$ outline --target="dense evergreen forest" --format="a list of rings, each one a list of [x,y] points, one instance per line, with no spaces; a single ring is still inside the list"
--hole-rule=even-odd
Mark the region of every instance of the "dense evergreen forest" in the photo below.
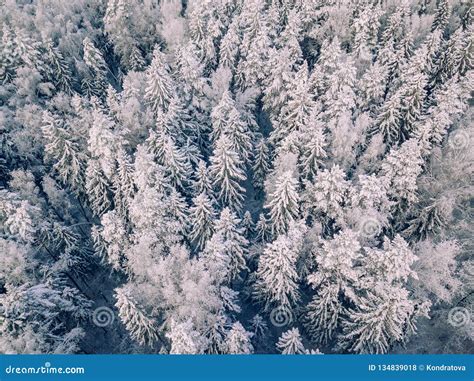
[[[229,354],[272,353],[293,354],[368,353],[473,353],[474,342],[473,148],[473,3],[457,0],[0,0],[0,353],[102,353]]]

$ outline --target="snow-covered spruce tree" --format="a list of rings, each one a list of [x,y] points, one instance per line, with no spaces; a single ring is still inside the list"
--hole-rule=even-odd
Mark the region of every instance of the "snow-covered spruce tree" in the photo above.
[[[43,135],[46,141],[45,148],[46,154],[53,162],[53,168],[63,182],[72,188],[76,192],[80,193],[84,190],[85,164],[87,157],[83,151],[78,137],[71,131],[69,126],[65,125],[64,121],[48,112],[43,113],[43,124],[42,129]]]
[[[123,148],[118,150],[116,157],[116,173],[115,173],[112,181],[112,185],[114,193],[114,203],[115,209],[121,214],[125,216],[127,215],[129,206],[135,194],[135,187],[133,179],[133,166],[130,158]]]
[[[46,58],[46,62],[48,65],[49,70],[49,75],[55,86],[66,93],[71,94],[73,84],[72,73],[67,62],[65,60],[63,55],[59,49],[54,44],[52,40],[48,40],[45,42]]]
[[[111,187],[109,182],[105,176],[99,163],[97,160],[92,159],[87,163],[86,176],[86,190],[90,205],[92,210],[95,215],[100,216],[110,208],[111,204],[110,196],[111,190],[110,192]]]
[[[124,236],[121,241],[131,240],[131,244],[124,253],[127,259],[127,265],[129,270],[134,272],[136,275],[149,276],[150,267],[157,255],[166,255],[170,249],[172,247],[182,240],[182,235],[184,228],[176,215],[171,214],[169,196],[165,190],[161,189],[157,186],[151,187],[148,186],[138,191],[129,206],[130,232],[130,237]]]
[[[215,141],[219,139],[222,134],[226,132],[228,127],[230,123],[238,122],[239,116],[237,109],[235,107],[235,103],[229,90],[224,92],[219,102],[213,109],[211,113],[212,127],[211,137]]]
[[[211,138],[216,142],[223,134],[229,139],[232,150],[238,153],[242,161],[247,162],[252,150],[252,136],[251,132],[241,116],[229,91],[225,91],[219,103],[212,111],[211,115],[212,125]]]
[[[170,75],[168,66],[163,53],[157,45],[153,52],[153,58],[151,63],[146,72],[147,86],[145,90],[145,98],[151,109],[156,114],[160,111],[166,111],[174,95],[174,88],[172,79]]]
[[[259,188],[263,188],[264,183],[266,174],[269,172],[270,166],[270,152],[268,144],[264,138],[260,137],[255,144],[253,160],[252,166],[253,174],[253,183],[254,187]]]
[[[194,242],[198,248],[202,248],[204,245],[207,239],[209,239],[214,231],[214,219],[216,215],[211,199],[203,192],[194,198],[192,203],[193,205],[190,209],[190,229],[189,234],[190,240]]]
[[[209,170],[206,164],[203,160],[199,160],[197,167],[195,171],[195,179],[193,180],[191,185],[194,193],[197,195],[201,193],[205,193],[208,195],[212,195],[212,184],[209,175]]]
[[[167,337],[171,342],[170,354],[202,354],[206,348],[207,344],[206,339],[201,336],[193,327],[192,322],[189,320],[179,324],[173,321],[171,323],[171,327],[169,333],[167,333]]]
[[[293,133],[303,130],[304,126],[310,122],[310,117],[315,106],[313,101],[309,93],[308,68],[307,64],[305,62],[299,69],[289,90],[289,99],[282,108],[276,122],[275,130],[272,132],[271,139],[274,144],[277,144]]]
[[[400,110],[401,106],[401,101],[398,95],[399,94],[395,94],[383,104],[379,114],[376,120],[377,130],[383,134],[385,142],[386,142],[390,145],[399,141],[400,137],[400,132],[401,114]]]
[[[314,123],[310,123],[304,130],[300,137],[302,139],[300,148],[301,154],[299,158],[299,165],[301,169],[301,172],[305,177],[310,179],[314,177],[323,165],[324,161],[328,156],[327,151],[327,139],[321,123],[315,120]]]
[[[245,330],[245,329],[240,322],[235,322],[230,329],[227,334],[226,341],[226,353],[231,354],[250,354],[254,351],[253,347],[251,343],[251,338],[252,334]]]
[[[2,42],[1,40],[2,51],[0,63],[0,79],[3,84],[7,83],[14,77],[16,68],[20,62],[20,58],[18,54],[18,49],[15,42],[14,33],[8,25],[8,24],[4,22],[2,30]]]
[[[282,354],[305,354],[305,348],[301,340],[302,340],[300,333],[298,328],[293,328],[285,332],[283,332],[276,345],[279,350],[280,350]]]
[[[224,135],[217,140],[213,154],[210,159],[211,163],[209,171],[215,190],[216,198],[223,204],[237,210],[241,209],[244,198],[245,189],[239,184],[247,179],[243,168],[243,164],[237,153],[233,150],[231,141]]]
[[[449,20],[450,12],[450,6],[448,1],[446,0],[439,0],[438,3],[437,8],[435,12],[435,17],[433,21],[432,27],[432,31],[435,31],[437,29],[443,31],[444,29],[447,25]]]
[[[392,149],[382,164],[382,173],[387,179],[390,185],[389,191],[389,195],[393,197],[398,201],[398,205],[404,206],[400,203],[411,203],[417,200],[416,192],[417,188],[416,181],[422,170],[423,159],[421,157],[421,147],[417,139],[410,139],[404,143],[398,148],[392,148]]]
[[[299,298],[298,284],[299,276],[296,270],[296,265],[301,247],[304,231],[304,227],[302,223],[293,223],[290,227],[288,233],[279,235],[275,241],[268,243],[259,259],[258,268],[256,274],[256,282],[254,288],[256,298],[264,302],[266,311],[274,306],[291,309],[295,306]]]
[[[361,300],[361,303],[356,311],[349,311],[348,316],[348,320],[343,323],[346,334],[342,340],[344,344],[348,345],[350,351],[358,353],[364,353],[375,354],[386,353],[394,343],[406,340],[409,335],[415,332],[415,325],[414,319],[418,316],[422,316],[428,314],[425,305],[419,306],[409,300],[409,295],[407,290],[397,287],[390,287],[381,291],[377,290],[365,300]],[[351,343],[350,346],[345,343]]]
[[[88,36],[83,41],[83,49],[84,61],[91,71],[88,77],[83,80],[82,85],[83,89],[91,95],[102,97],[106,88],[108,67],[104,59],[102,52],[95,46],[93,41]]]
[[[222,210],[218,220],[214,223],[215,234],[219,236],[222,240],[224,255],[228,256],[229,270],[229,279],[232,280],[238,277],[241,271],[247,268],[246,265],[245,257],[247,253],[248,240],[244,236],[244,229],[239,226],[241,222],[237,215],[228,208],[227,207]]]
[[[197,2],[192,4],[189,10],[189,36],[199,52],[199,57],[204,63],[206,67],[214,64],[216,60],[216,47],[214,41],[215,38],[221,37],[222,30],[220,20],[216,19],[216,12],[215,14],[217,4],[209,2],[205,3]]]
[[[101,217],[101,228],[96,232],[100,233],[100,241],[103,245],[105,257],[104,259],[116,270],[124,270],[126,259],[124,255],[125,250],[128,248],[129,244],[126,233],[126,222],[117,210],[110,210]],[[99,237],[96,237],[97,243],[99,243]]]
[[[191,170],[191,166],[182,149],[177,145],[175,140],[165,132],[161,130],[157,132],[151,131],[148,143],[150,151],[154,153],[158,164],[162,165],[172,184],[179,188],[183,188],[188,181],[189,174]]]
[[[360,251],[361,247],[357,239],[357,234],[349,230],[344,230],[336,235],[332,240],[323,241],[322,246],[316,254],[316,259],[318,266],[318,271],[308,276],[308,282],[316,292],[311,301],[307,307],[308,311],[306,315],[306,327],[313,339],[318,342],[326,343],[332,339],[340,324],[344,312],[344,308],[341,302],[341,291],[346,291],[350,301],[355,298],[355,294],[351,289],[352,284],[358,279],[358,272],[355,266],[361,255]]]
[[[265,109],[270,113],[272,117],[277,117],[280,113],[282,108],[286,103],[290,97],[289,90],[291,87],[292,80],[294,80],[298,57],[292,57],[290,51],[287,47],[283,47],[281,50],[272,49],[269,61],[269,75],[265,83],[263,100]]]
[[[267,323],[266,322],[261,315],[257,314],[251,320],[251,325],[253,332],[252,332],[255,338],[259,339],[263,338],[268,329]]]
[[[0,282],[3,291],[0,296],[0,333],[2,337],[0,348],[3,353],[72,353],[80,351],[79,342],[86,336],[82,327],[89,315],[91,303],[72,282],[74,278],[60,256],[66,248],[61,237],[47,230],[54,225],[50,217],[44,214],[45,199],[39,199],[40,194],[26,174],[19,183],[20,173],[15,173],[9,185],[16,193],[0,189],[0,229],[2,236],[0,241],[2,270],[0,272]],[[70,258],[74,260],[73,255],[74,237],[69,234]],[[48,258],[48,268],[40,269],[42,258]],[[37,206],[30,203],[24,197],[36,202]],[[33,273],[27,269],[36,269],[38,273]],[[73,327],[69,326],[73,322]]]
[[[220,65],[234,69],[236,62],[239,50],[240,41],[240,37],[238,31],[238,24],[236,20],[234,20],[229,27],[226,32],[221,41],[219,49],[219,61]]]
[[[107,2],[107,6],[104,18],[104,29],[108,37],[113,44],[114,50],[119,57],[124,67],[130,70],[142,70],[145,64],[136,36],[138,31],[134,24],[134,19],[130,14],[137,9],[130,9],[137,7],[138,3],[128,3],[122,0],[112,0]]]
[[[255,229],[255,224],[252,217],[251,213],[247,210],[244,214],[241,225],[242,225],[243,231],[244,236],[248,239],[252,237]]]
[[[274,192],[269,196],[269,200],[266,206],[268,210],[269,218],[272,234],[276,235],[282,233],[286,232],[291,223],[295,221],[299,214],[299,196],[297,190],[297,181],[291,171],[286,171],[277,178]]]
[[[120,288],[122,289],[116,289],[116,306],[119,312],[118,313],[120,318],[133,338],[143,345],[153,346],[158,339],[157,329],[153,320],[149,318],[133,299],[128,294],[126,289]]]
[[[305,207],[309,211],[315,213],[323,213],[332,218],[336,219],[342,214],[342,205],[344,204],[349,188],[349,181],[345,180],[346,174],[337,164],[330,169],[326,169],[318,173],[313,182],[309,184],[304,195],[305,201]]]
[[[340,340],[342,345],[348,347],[351,351],[359,353],[385,353],[396,343],[405,342],[416,330],[415,322],[418,317],[427,316],[431,302],[411,299],[406,284],[408,278],[416,275],[411,268],[417,258],[402,238],[398,235],[391,241],[385,238],[382,250],[374,249],[366,249],[366,256],[363,261],[367,270],[368,286],[361,298],[358,307],[348,310],[348,319],[343,322],[344,333]],[[369,288],[373,281],[373,287]]]
[[[268,69],[269,71],[268,60],[270,58],[272,43],[269,37],[269,29],[268,25],[261,25],[250,43],[248,50],[245,54],[245,59],[241,59],[237,68],[237,81],[241,89],[256,88],[260,90],[262,85],[267,77]],[[244,44],[250,40],[247,35],[243,39],[242,43]]]
[[[257,222],[256,227],[256,240],[258,241],[265,242],[269,240],[270,236],[270,229],[268,221],[264,213],[261,213]]]
[[[115,124],[111,117],[98,109],[92,110],[92,124],[89,130],[88,143],[88,148],[91,158],[97,160],[100,165],[103,172],[108,180],[113,178],[116,165],[115,157],[122,144],[120,137],[115,132]]]
[[[195,110],[207,110],[209,106],[205,92],[208,87],[208,78],[204,77],[204,66],[198,57],[198,53],[195,46],[191,43],[181,45],[175,54],[176,66],[176,75],[178,79],[177,84],[181,89],[179,92],[180,97],[187,101],[189,101]]]

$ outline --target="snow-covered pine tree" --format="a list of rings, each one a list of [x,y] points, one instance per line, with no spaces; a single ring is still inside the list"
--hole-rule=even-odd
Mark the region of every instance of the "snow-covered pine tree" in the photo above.
[[[327,143],[325,134],[321,124],[315,121],[304,129],[304,133],[301,134],[301,154],[299,158],[300,163],[301,173],[307,178],[313,178],[317,174],[320,167],[323,166],[324,161],[327,157]]]
[[[350,183],[345,178],[346,176],[343,170],[337,164],[330,169],[326,169],[318,173],[313,182],[307,189],[305,193],[305,203],[308,210],[316,213],[320,212],[324,213],[331,218],[337,219],[342,214],[342,207],[346,198]]]
[[[439,0],[437,3],[437,9],[436,7],[435,17],[432,24],[431,30],[432,32],[438,29],[442,31],[444,30],[448,23],[450,15],[450,6],[448,1],[446,0]]]
[[[227,334],[226,339],[226,353],[231,354],[250,354],[254,352],[253,346],[251,343],[251,338],[252,334],[245,329],[240,322],[235,322],[230,329]]]
[[[298,259],[302,243],[303,236],[305,229],[301,223],[293,223],[290,228],[287,234],[280,234],[275,241],[268,243],[259,259],[258,268],[256,272],[256,282],[254,288],[256,298],[264,303],[266,311],[273,306],[290,309],[294,308],[300,297],[298,287],[299,276],[296,270],[296,263]]]
[[[253,161],[252,165],[253,175],[253,184],[255,188],[259,189],[263,189],[265,178],[270,169],[270,152],[266,138],[260,137],[257,141],[255,145]]]
[[[350,230],[343,230],[334,236],[333,240],[326,240],[322,242],[322,246],[316,254],[316,261],[318,265],[318,271],[308,276],[308,282],[316,292],[311,301],[307,306],[306,327],[313,339],[318,342],[326,343],[333,338],[341,323],[344,308],[340,298],[344,296],[353,302],[358,301],[351,287],[358,279],[359,275],[356,265],[361,256],[360,251],[361,247],[358,241],[356,233]]]
[[[232,148],[232,144],[226,136],[222,136],[217,140],[215,149],[210,159],[211,163],[209,169],[209,173],[212,179],[213,185],[216,190],[216,197],[224,205],[229,206],[237,211],[241,209],[244,198],[245,189],[239,184],[247,179],[243,168],[243,164],[237,153]]]
[[[243,231],[244,236],[248,239],[250,239],[253,235],[255,228],[255,224],[252,217],[251,213],[247,210],[244,214],[241,225],[242,225]]]
[[[19,64],[20,58],[18,54],[18,50],[15,42],[14,33],[8,25],[8,24],[4,22],[2,30],[1,50],[0,61],[0,80],[2,84],[6,84],[15,76],[15,72],[16,68]]]
[[[153,59],[146,71],[146,78],[147,86],[145,90],[145,99],[154,113],[157,114],[161,111],[166,111],[172,99],[175,95],[174,93],[175,89],[164,54],[157,45],[153,51]]]
[[[46,55],[46,62],[49,68],[49,75],[56,87],[65,92],[71,95],[72,91],[73,82],[72,77],[72,73],[60,50],[54,45],[52,40],[47,40],[44,45],[45,45]]]
[[[421,157],[421,147],[417,139],[410,139],[404,143],[398,148],[392,148],[388,155],[382,164],[382,173],[387,179],[390,185],[389,191],[389,195],[393,197],[399,202],[411,203],[417,200],[416,192],[417,190],[417,178],[421,173],[423,160]]]
[[[176,141],[163,130],[156,131],[158,132],[150,131],[148,142],[150,151],[155,155],[158,164],[162,165],[172,184],[176,187],[182,189],[187,185],[191,171],[191,166],[184,153],[181,148],[177,145]]]
[[[225,91],[218,105],[213,108],[211,115],[212,125],[211,137],[215,143],[224,134],[230,141],[232,149],[237,152],[243,161],[247,161],[251,152],[252,148],[251,134],[248,127],[242,119],[240,113],[237,109],[235,103],[229,91]]]
[[[264,213],[260,213],[259,218],[256,225],[256,240],[262,242],[267,242],[270,238],[270,229],[268,221]]]
[[[100,217],[104,213],[111,207],[111,186],[104,174],[97,160],[92,159],[88,161],[86,172],[86,182],[85,187],[91,208],[94,214]]]
[[[102,97],[104,92],[106,88],[107,75],[108,67],[100,50],[95,46],[93,41],[89,37],[85,37],[83,41],[83,45],[84,61],[91,71],[90,77],[85,80],[88,81],[89,85],[85,85],[91,87],[93,94]]]
[[[206,339],[201,336],[193,327],[193,323],[189,320],[182,323],[171,322],[171,326],[170,330],[166,335],[171,342],[171,348],[169,352],[171,354],[203,354],[207,345]]]
[[[190,227],[189,238],[196,244],[197,248],[202,248],[207,240],[209,239],[214,231],[214,221],[216,214],[210,198],[205,193],[201,193],[192,200],[193,205],[190,209],[189,217],[190,219]]]
[[[214,223],[215,234],[220,236],[222,240],[224,254],[229,257],[229,279],[232,280],[238,277],[241,271],[247,268],[246,265],[245,257],[247,253],[248,241],[244,236],[244,232],[243,228],[239,226],[241,222],[235,213],[227,207],[222,210],[219,219]]]
[[[269,196],[269,200],[266,206],[269,214],[269,220],[272,234],[277,235],[286,232],[292,222],[296,220],[299,214],[299,197],[297,189],[298,186],[297,181],[291,171],[286,171],[277,178],[274,192]]]
[[[112,181],[112,186],[114,193],[114,202],[115,210],[122,214],[123,216],[127,216],[129,205],[135,194],[135,188],[133,178],[133,166],[130,158],[123,148],[122,148],[117,151],[116,159],[117,169]]]
[[[53,169],[64,183],[71,187],[75,192],[80,193],[84,191],[84,181],[86,156],[84,153],[79,140],[62,119],[46,111],[43,113],[43,124],[42,129],[43,135],[46,141],[45,150],[47,155],[53,162]]]
[[[277,144],[293,133],[303,130],[305,126],[309,123],[312,112],[315,106],[309,92],[308,69],[306,61],[299,69],[295,76],[293,83],[291,83],[289,91],[289,100],[283,105],[277,120],[275,128],[271,134],[271,140],[273,144]]]
[[[276,345],[282,354],[286,354],[290,355],[297,354],[304,354],[306,350],[305,350],[300,333],[298,328],[292,328],[287,331],[282,333]]]
[[[149,317],[147,315],[133,299],[129,294],[129,290],[126,288],[119,288],[115,290],[116,294],[116,308],[117,306],[119,316],[132,337],[141,344],[144,345],[154,346],[159,339],[158,333],[155,322]]]

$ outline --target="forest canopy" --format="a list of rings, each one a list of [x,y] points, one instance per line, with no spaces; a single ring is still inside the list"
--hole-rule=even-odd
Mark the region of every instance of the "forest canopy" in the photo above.
[[[472,209],[474,52],[473,5],[465,0],[0,0],[0,353],[167,353],[171,354],[468,353],[473,349],[474,257]]]

